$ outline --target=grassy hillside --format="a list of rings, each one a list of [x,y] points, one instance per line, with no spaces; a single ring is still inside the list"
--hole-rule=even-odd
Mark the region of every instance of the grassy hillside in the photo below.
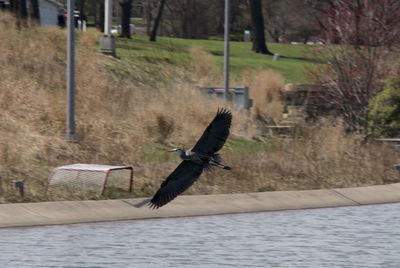
[[[275,44],[274,43],[268,44],[269,49],[274,53],[281,54],[280,61],[273,61],[273,56],[258,54],[251,52],[251,43],[241,42],[230,42],[230,79],[233,84],[240,83],[244,72],[250,69],[270,69],[279,73],[283,76],[285,83],[302,83],[311,82],[303,66],[311,67],[316,64],[311,62],[312,56],[310,47],[303,45]],[[146,36],[134,36],[132,40],[122,39],[117,39],[117,53],[121,60],[126,61],[163,62],[183,67],[190,64],[190,50],[193,46],[201,48],[210,54],[213,62],[222,74],[224,58],[224,45],[223,41],[208,40],[198,40],[158,37],[156,42],[150,42]]]
[[[224,170],[204,174],[186,194],[212,194],[256,191],[304,189],[378,184],[399,181],[398,174],[392,170],[393,159],[389,149],[375,144],[360,145],[360,137],[345,135],[340,122],[299,126],[294,129],[290,139],[280,139],[261,135],[258,131],[257,115],[268,115],[278,117],[282,113],[281,90],[284,82],[278,73],[256,69],[263,64],[275,66],[285,62],[272,62],[270,57],[254,55],[247,50],[245,59],[240,60],[239,48],[245,49],[249,44],[237,43],[237,48],[233,45],[232,52],[238,63],[233,80],[242,85],[250,85],[255,104],[250,114],[234,110],[228,104],[205,98],[195,89],[197,85],[216,85],[221,79],[221,56],[217,55],[221,49],[220,42],[164,39],[152,44],[143,37],[117,41],[117,58],[105,56],[98,52],[99,33],[95,31],[79,33],[76,45],[76,122],[79,141],[74,143],[63,140],[62,135],[65,131],[66,43],[66,31],[54,28],[46,29],[33,27],[16,30],[12,25],[12,18],[0,12],[0,122],[0,202],[33,201],[96,198],[77,192],[47,192],[47,178],[54,167],[75,163],[84,163],[132,165],[135,171],[133,193],[124,196],[134,197],[152,195],[161,183],[179,163],[179,159],[164,152],[167,148],[181,146],[188,148],[194,144],[216,112],[218,107],[227,107],[233,110],[233,122],[230,138],[221,152],[225,163],[233,167],[231,173]],[[25,179],[25,199],[21,200],[12,182],[16,179]],[[289,73],[300,65],[302,60],[288,59],[286,67]],[[298,47],[287,47],[281,53],[294,57],[299,54]],[[284,75],[286,81],[300,81],[295,79]],[[271,50],[279,52],[280,47],[271,46]],[[111,192],[112,197],[122,196]]]

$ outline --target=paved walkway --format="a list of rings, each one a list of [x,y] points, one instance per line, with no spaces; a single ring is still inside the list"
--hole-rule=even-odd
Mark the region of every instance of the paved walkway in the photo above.
[[[0,227],[15,227],[96,222],[156,218],[211,215],[235,213],[257,212],[283,210],[365,205],[400,202],[400,183],[386,185],[352,188],[317,190],[264,192],[241,194],[207,195],[188,196],[188,195],[180,196],[167,205],[157,210],[150,209],[146,206],[139,208],[134,207],[145,198],[134,199],[89,201],[73,201],[29,203],[0,204]]]

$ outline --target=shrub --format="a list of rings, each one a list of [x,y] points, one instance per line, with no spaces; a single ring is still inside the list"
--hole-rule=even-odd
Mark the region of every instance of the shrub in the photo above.
[[[256,119],[266,120],[270,120],[272,119],[275,123],[281,119],[284,107],[283,99],[284,95],[283,89],[284,83],[283,78],[277,73],[271,70],[259,70],[257,71],[249,72],[245,73],[243,78],[244,82],[250,89],[249,94],[253,101],[252,117]]]
[[[382,83],[395,68],[394,64],[398,59],[398,46],[400,38],[400,20],[398,15],[400,10],[400,1],[378,0],[373,1],[363,0],[358,1],[344,0],[342,1],[330,1],[321,19],[321,26],[319,39],[323,42],[322,48],[315,49],[316,57],[324,61],[328,58],[330,62],[325,69],[314,71],[314,76],[323,89],[321,96],[322,101],[339,111],[345,122],[347,131],[361,131],[366,135],[368,131],[368,114],[369,102],[382,87]]]
[[[369,132],[374,136],[381,136],[392,137],[400,135],[400,76],[398,77],[389,79],[383,91],[382,91],[374,98],[372,100],[370,104],[369,121]]]

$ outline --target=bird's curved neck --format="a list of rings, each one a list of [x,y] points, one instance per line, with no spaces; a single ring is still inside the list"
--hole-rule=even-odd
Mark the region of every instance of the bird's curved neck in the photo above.
[[[183,149],[181,149],[180,154],[181,159],[187,160],[185,159],[187,159],[187,155],[185,150]]]

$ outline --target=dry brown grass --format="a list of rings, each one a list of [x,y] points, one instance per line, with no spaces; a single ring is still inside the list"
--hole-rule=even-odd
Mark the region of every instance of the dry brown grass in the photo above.
[[[202,48],[197,46],[193,46],[190,50],[190,54],[192,59],[192,79],[196,81],[199,85],[204,86],[213,86],[221,84],[222,80],[222,73],[220,69],[216,66],[214,62],[211,54],[206,51]]]
[[[136,168],[136,178],[145,180],[158,175],[153,167],[156,163],[134,164],[143,162],[143,156],[152,143],[172,144],[188,147],[192,145],[214,115],[218,107],[224,106],[223,102],[206,100],[199,92],[192,90],[193,84],[176,78],[170,83],[159,83],[158,88],[140,87],[132,83],[135,79],[123,80],[107,71],[105,67],[118,61],[104,56],[92,49],[100,35],[93,31],[79,34],[76,52],[76,115],[77,131],[80,138],[79,143],[68,143],[61,138],[65,130],[65,82],[66,63],[65,46],[66,40],[65,31],[56,28],[46,29],[33,27],[16,30],[12,25],[12,18],[7,16],[6,25],[1,17],[0,27],[0,50],[0,64],[5,67],[0,69],[0,76],[4,78],[0,82],[0,148],[0,190],[6,199],[13,199],[12,179],[26,178],[27,196],[36,199],[43,195],[47,177],[53,167],[76,162],[108,164],[133,164]],[[234,111],[235,117],[233,132],[243,136],[242,124],[246,117]],[[198,73],[198,78],[208,74]],[[0,16],[6,15],[0,11]]]
[[[202,82],[218,82],[218,72],[210,57],[201,49],[192,49],[192,56],[197,62],[189,73],[181,70],[173,70],[174,79],[146,84],[144,78],[136,79],[134,70],[124,79],[107,71],[106,66],[124,63],[100,54],[93,48],[99,37],[99,33],[92,31],[79,34],[76,52],[76,119],[79,142],[70,144],[61,138],[65,130],[65,83],[66,59],[65,50],[66,38],[65,31],[59,29],[23,28],[18,31],[3,22],[13,20],[0,11],[0,78],[0,171],[0,202],[20,201],[12,183],[13,179],[26,179],[26,201],[90,198],[84,195],[67,193],[51,195],[46,193],[47,178],[54,167],[74,163],[120,164],[133,165],[135,170],[134,196],[152,194],[163,180],[175,167],[179,160],[174,157],[160,153],[164,147],[181,146],[187,148],[193,145],[213,117],[218,107],[227,106],[216,100],[208,100],[192,88]],[[292,139],[283,141],[271,140],[255,143],[260,149],[254,150],[246,145],[255,132],[251,118],[241,112],[233,111],[232,137],[244,137],[244,150],[237,150],[235,146],[228,143],[222,153],[227,164],[235,167],[232,172],[217,171],[212,174],[205,174],[187,193],[221,193],[272,190],[302,189],[384,183],[398,180],[391,167],[393,161],[387,148],[373,144],[361,146],[358,137],[344,136],[341,126],[308,126],[299,128]],[[283,83],[279,77],[268,71],[260,71],[242,84],[250,86],[257,113],[276,119],[281,112],[280,89]],[[162,70],[167,74],[172,71],[168,65]]]
[[[283,79],[279,74],[271,70],[259,70],[255,71],[252,71],[245,73],[243,81],[250,89],[250,98],[252,98],[254,103],[252,111],[252,117],[261,119],[262,118],[269,118],[277,122],[282,118],[283,108],[284,108],[283,97],[283,88],[284,84]]]
[[[393,165],[395,161],[393,157],[393,149],[385,145],[373,143],[364,143],[363,137],[356,134],[345,135],[343,123],[339,122],[334,124],[324,121],[312,126],[301,126],[297,128],[293,139],[283,146],[283,153],[286,154],[286,161],[282,168],[286,173],[287,177],[295,178],[299,181],[295,185],[296,188],[300,186],[302,178],[317,188],[348,187],[375,184],[380,184],[397,181],[399,176],[393,169]]]
[[[298,126],[295,134],[290,138],[279,141],[272,141],[272,147],[267,146],[263,149],[246,154],[240,154],[225,152],[227,163],[233,163],[234,168],[230,174],[219,171],[202,179],[205,183],[195,185],[189,192],[193,193],[210,193],[249,192],[279,190],[299,190],[329,188],[337,188],[361,186],[400,182],[399,173],[392,168],[397,159],[393,155],[393,150],[390,146],[379,143],[371,143],[363,144],[363,138],[356,135],[344,135],[342,124],[335,125],[324,122],[314,126]]]

